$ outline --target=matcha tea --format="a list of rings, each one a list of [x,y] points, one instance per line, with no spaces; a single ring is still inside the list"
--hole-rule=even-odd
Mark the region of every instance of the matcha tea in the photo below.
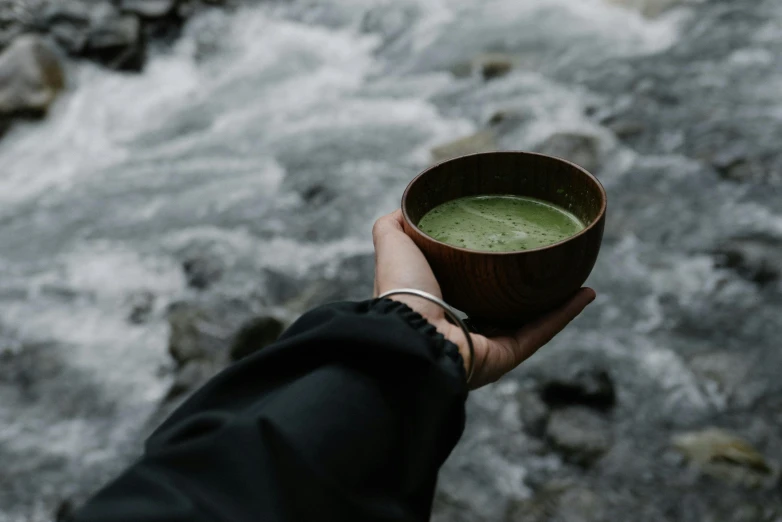
[[[432,209],[421,220],[418,225],[422,231],[433,238],[451,245],[476,250],[499,252],[519,251],[546,246],[560,241],[579,232],[585,228],[579,219],[569,212],[553,204],[533,198],[499,195],[472,196],[449,201]]]

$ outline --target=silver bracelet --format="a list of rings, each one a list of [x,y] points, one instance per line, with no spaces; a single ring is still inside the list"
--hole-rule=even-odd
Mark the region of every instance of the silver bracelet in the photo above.
[[[441,299],[431,294],[417,289],[407,288],[401,288],[388,291],[379,296],[378,299],[386,298],[393,295],[410,295],[419,297],[438,305],[444,309],[446,316],[459,326],[464,334],[468,344],[470,359],[467,374],[467,383],[469,384],[473,375],[474,365],[474,347],[470,332],[464,321],[460,319],[454,310],[446,303]]]

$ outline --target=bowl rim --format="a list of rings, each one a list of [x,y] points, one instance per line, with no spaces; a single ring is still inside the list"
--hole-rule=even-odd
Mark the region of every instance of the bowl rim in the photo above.
[[[423,236],[437,244],[459,251],[471,254],[477,254],[495,256],[504,256],[540,252],[556,247],[584,235],[594,228],[604,218],[607,208],[607,194],[604,187],[597,177],[582,167],[566,159],[541,153],[518,150],[505,150],[474,153],[463,155],[445,160],[432,165],[419,173],[409,182],[403,193],[400,206],[405,222],[415,229]],[[494,155],[513,155],[536,156],[554,160],[565,164],[583,173],[597,186],[601,196],[601,207],[596,218],[591,223],[578,233],[552,244],[532,249],[501,252],[495,252],[458,247],[438,240],[420,230],[417,225],[413,223],[407,212],[406,203],[411,187],[421,178],[431,171],[447,163],[463,159],[468,157]]]

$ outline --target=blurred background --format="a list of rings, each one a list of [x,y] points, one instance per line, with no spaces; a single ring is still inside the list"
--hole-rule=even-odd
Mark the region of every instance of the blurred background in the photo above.
[[[408,180],[433,162],[469,152],[499,149],[535,150],[568,158],[595,172],[610,194],[604,249],[589,283],[598,290],[598,300],[546,349],[500,382],[470,395],[466,434],[440,475],[434,521],[573,522],[615,521],[782,522],[782,150],[782,2],[776,0],[257,0],[0,0],[0,278],[0,522],[42,522],[60,519],[137,455],[146,434],[196,386],[259,340],[271,340],[305,309],[330,300],[369,297],[373,274],[371,223],[396,208]]]

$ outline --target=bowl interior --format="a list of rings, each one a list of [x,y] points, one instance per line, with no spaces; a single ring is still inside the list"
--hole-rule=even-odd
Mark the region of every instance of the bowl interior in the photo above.
[[[515,195],[531,197],[550,202],[570,211],[588,227],[599,218],[605,206],[605,193],[599,182],[585,170],[566,161],[544,155],[522,152],[493,152],[460,157],[437,165],[423,172],[409,185],[403,197],[402,208],[407,219],[416,226],[427,212],[445,202],[462,197],[480,195]]]

